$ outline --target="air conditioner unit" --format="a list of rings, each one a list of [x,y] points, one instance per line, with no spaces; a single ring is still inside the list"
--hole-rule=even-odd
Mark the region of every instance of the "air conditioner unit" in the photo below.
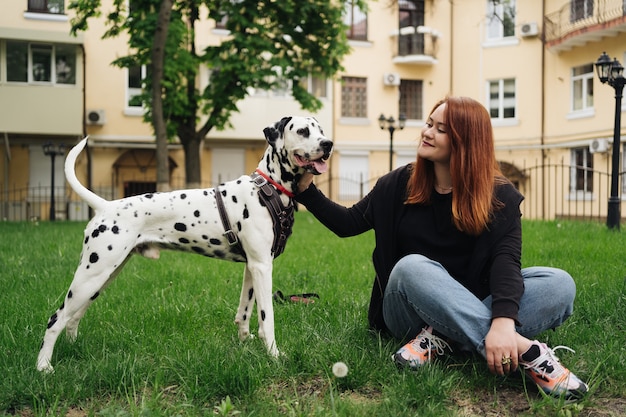
[[[401,81],[400,76],[398,73],[385,73],[383,76],[383,82],[385,86],[399,86]]]
[[[535,22],[529,22],[531,23],[526,23],[521,26],[520,28],[520,32],[522,37],[530,37],[537,36],[538,34],[538,24]]]
[[[608,140],[606,139],[595,139],[590,142],[589,149],[590,153],[603,153],[608,151]]]
[[[86,121],[88,125],[104,125],[106,121],[105,115],[105,111],[101,109],[97,110],[88,110],[87,113]]]

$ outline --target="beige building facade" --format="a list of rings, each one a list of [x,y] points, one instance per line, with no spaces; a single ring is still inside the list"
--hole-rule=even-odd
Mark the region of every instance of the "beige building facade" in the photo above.
[[[564,217],[601,219],[606,216],[611,164],[616,90],[600,82],[593,65],[603,51],[624,63],[626,56],[626,5],[624,0],[462,0],[403,0],[392,2],[369,2],[367,12],[348,5],[345,19],[352,49],[335,80],[309,80],[309,87],[325,105],[315,116],[335,143],[330,172],[317,179],[318,185],[336,201],[349,205],[367,192],[381,175],[414,159],[421,128],[434,102],[448,94],[470,96],[482,102],[491,114],[496,138],[496,152],[504,172],[527,197],[523,205],[524,217],[552,219]],[[104,21],[92,20],[88,31],[73,37],[69,35],[71,13],[67,0],[20,0],[4,5],[0,20],[0,167],[0,214],[3,219],[50,218],[52,157],[43,153],[43,144],[71,145],[86,134],[90,136],[90,156],[81,158],[77,167],[80,179],[106,198],[117,198],[151,190],[156,181],[154,143],[151,127],[142,121],[143,110],[133,100],[145,74],[140,67],[131,71],[111,66],[112,60],[129,52],[124,38],[102,40]],[[287,115],[304,113],[285,91],[251,91],[232,119],[233,130],[210,132],[202,150],[202,184],[208,186],[253,171],[266,146],[261,129]],[[88,212],[65,185],[60,156],[55,162],[55,217],[85,220]],[[208,20],[201,23],[196,40],[199,47],[220,42],[229,34]],[[183,150],[175,143],[170,146],[171,183],[174,188],[184,185]],[[381,119],[394,118],[395,131],[379,126]],[[209,69],[202,69],[198,83],[207,83]],[[623,180],[620,184],[620,198],[626,191]],[[110,7],[112,0],[103,0],[103,7]],[[622,155],[619,172],[625,171]]]

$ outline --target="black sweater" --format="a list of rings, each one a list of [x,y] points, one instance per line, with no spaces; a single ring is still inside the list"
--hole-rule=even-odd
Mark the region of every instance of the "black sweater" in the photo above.
[[[370,326],[379,330],[386,330],[382,312],[382,301],[391,270],[399,259],[404,255],[398,247],[398,223],[409,208],[404,202],[406,197],[406,187],[410,172],[410,164],[395,170],[380,178],[373,189],[361,200],[348,209],[326,198],[314,185],[296,196],[296,200],[304,205],[324,225],[340,237],[354,236],[374,228],[376,246],[373,252],[373,262],[376,274],[372,290],[368,316]],[[469,248],[471,252],[464,258],[469,260],[469,264],[463,267],[466,272],[464,276],[454,277],[481,300],[492,294],[492,317],[508,317],[517,321],[519,302],[524,290],[523,280],[521,274],[521,214],[519,207],[523,197],[511,183],[496,186],[496,196],[505,206],[495,212],[487,230],[475,238]],[[448,259],[433,259],[445,265]]]

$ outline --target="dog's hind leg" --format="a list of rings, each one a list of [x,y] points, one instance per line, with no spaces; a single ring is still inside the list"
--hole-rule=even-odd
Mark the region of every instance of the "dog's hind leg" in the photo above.
[[[243,341],[254,336],[249,331],[250,318],[255,301],[254,294],[254,290],[252,276],[246,263],[246,265],[243,276],[243,280],[239,306],[235,319],[235,322],[238,326],[238,331],[239,339]]]
[[[67,329],[67,333],[70,340],[75,340],[77,335],[77,328],[80,321],[89,306],[123,266],[123,261],[118,267],[98,268],[91,264],[87,266],[79,265],[63,303],[57,311],[50,317],[37,360],[37,370],[47,372],[52,372],[51,359],[56,341],[63,329]]]

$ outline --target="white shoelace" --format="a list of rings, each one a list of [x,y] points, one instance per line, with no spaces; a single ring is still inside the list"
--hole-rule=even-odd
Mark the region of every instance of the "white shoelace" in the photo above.
[[[559,349],[564,349],[574,353],[574,350],[566,346],[557,346],[552,349],[543,344],[539,344],[540,354],[537,358],[529,362],[521,360],[520,363],[525,369],[534,369],[540,371],[540,376],[545,377],[547,373],[546,367],[542,366],[546,361],[548,366],[553,366],[553,371],[549,374],[553,377],[558,377],[565,373],[566,368],[562,366],[558,358],[555,354],[555,351]]]
[[[412,345],[419,349],[414,349],[418,352],[421,348],[421,343],[424,338],[428,338],[428,351],[430,352],[434,347],[439,356],[445,353],[444,349],[446,348],[452,351],[452,349],[448,343],[444,340],[434,335],[430,332],[425,329],[413,340]]]

